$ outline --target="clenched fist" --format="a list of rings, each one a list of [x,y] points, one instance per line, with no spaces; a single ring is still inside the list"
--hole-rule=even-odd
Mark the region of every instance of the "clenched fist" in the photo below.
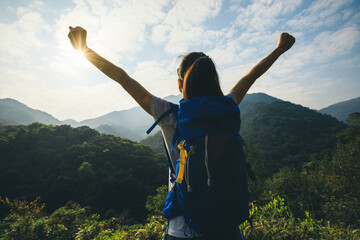
[[[68,36],[73,47],[77,50],[83,51],[84,50],[87,48],[86,40],[87,34],[86,30],[78,26],[74,28],[70,26],[69,29],[70,30]]]
[[[281,34],[278,41],[277,48],[281,50],[283,52],[285,52],[290,49],[295,42],[295,38],[291,35],[287,33],[281,33]]]

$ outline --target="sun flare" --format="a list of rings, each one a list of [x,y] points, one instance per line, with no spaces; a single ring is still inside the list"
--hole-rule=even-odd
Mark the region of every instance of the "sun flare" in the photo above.
[[[87,67],[89,64],[85,57],[83,53],[83,51],[78,51],[73,49],[69,49],[71,50],[67,52],[67,57],[69,61],[73,66],[82,67]]]

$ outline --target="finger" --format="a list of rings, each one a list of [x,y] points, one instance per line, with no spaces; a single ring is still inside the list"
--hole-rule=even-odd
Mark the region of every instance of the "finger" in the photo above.
[[[295,42],[295,38],[291,35],[289,35],[289,40],[290,38],[291,42]]]

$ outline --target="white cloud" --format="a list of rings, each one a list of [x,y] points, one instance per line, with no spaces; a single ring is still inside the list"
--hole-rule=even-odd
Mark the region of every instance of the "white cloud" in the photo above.
[[[236,20],[236,25],[242,27],[245,31],[250,32],[263,32],[275,26],[280,27],[278,24],[280,20],[279,16],[283,16],[290,13],[296,9],[302,2],[301,0],[285,1],[280,0],[268,1],[261,0],[257,0],[252,2],[249,6],[243,7],[241,6],[244,4],[240,3],[232,6],[232,10],[237,12],[238,16]]]
[[[162,8],[168,3],[164,0],[150,1],[141,1],[129,0],[120,2],[116,1],[75,0],[76,7],[61,15],[57,23],[55,37],[61,50],[69,51],[69,41],[67,38],[68,30],[67,26],[82,26],[88,31],[88,45],[111,61],[117,63],[120,58],[126,58],[139,52],[143,47],[146,41],[147,35],[147,27],[157,23],[166,16]]]
[[[41,37],[41,33],[45,30],[49,30],[49,26],[44,20],[38,12],[34,12],[33,9],[22,7],[17,8],[17,13],[18,19],[14,23],[10,24],[6,24],[0,23],[0,31],[3,33],[0,39],[1,53],[0,57],[1,61],[9,61],[17,59],[21,61],[18,63],[24,64],[24,59],[31,59],[30,55],[27,53],[29,49],[34,49],[38,48],[45,47],[45,41],[43,41]]]
[[[303,10],[287,23],[290,26],[297,29],[317,29],[323,26],[332,26],[343,18],[344,12],[339,11],[342,9],[349,6],[353,0],[345,0],[341,1],[335,0],[316,0],[318,1],[313,1],[310,7]],[[351,9],[344,11],[350,13]]]
[[[339,57],[344,56],[351,53],[351,50],[360,43],[360,31],[358,27],[346,27],[340,29],[336,31],[328,31],[320,32],[311,42],[307,41],[302,37],[299,41],[300,42],[295,44],[294,49],[290,51],[289,55],[289,59],[284,67],[289,68],[295,71],[308,64],[314,64],[314,62],[320,66],[319,64],[323,64],[327,62],[332,62]]]
[[[347,27],[339,30],[335,32],[331,32],[329,31],[321,33],[315,38],[314,42],[316,46],[317,50],[317,54],[315,56],[317,61],[323,61],[328,60],[333,57],[338,56],[345,55],[349,53],[351,49],[357,45],[360,41],[360,31],[358,27]]]
[[[190,46],[196,46],[210,44],[210,39],[214,40],[225,33],[219,33],[215,31],[207,31],[204,25],[206,20],[217,16],[221,10],[222,4],[222,0],[204,0],[200,1],[180,0],[181,1],[176,1],[161,23],[155,26],[152,31],[151,40],[156,44],[166,43],[165,51],[178,54],[188,51]]]
[[[16,8],[4,7],[17,19],[9,24],[0,23],[0,30],[3,34],[0,39],[0,97],[14,97],[32,107],[47,111],[57,117],[82,119],[101,115],[110,111],[136,106],[135,101],[116,83],[110,80],[89,63],[73,49],[67,37],[69,25],[75,26],[80,25],[87,29],[89,46],[105,58],[122,67],[152,93],[161,97],[171,94],[178,94],[176,70],[178,66],[175,56],[193,50],[207,52],[214,60],[218,68],[222,86],[225,93],[259,61],[274,49],[281,31],[290,31],[298,40],[293,48],[278,60],[270,70],[256,82],[251,90],[265,92],[278,97],[311,106],[312,102],[318,101],[325,105],[327,100],[326,93],[342,84],[348,86],[346,70],[341,83],[325,74],[329,68],[336,69],[340,65],[356,74],[359,68],[359,58],[354,50],[358,51],[360,37],[358,5],[355,1],[343,1],[319,0],[310,2],[299,0],[292,1],[278,0],[231,1],[211,0],[194,1],[190,0],[74,0],[72,5],[69,0],[58,10],[53,9],[47,2],[37,0]],[[308,87],[302,84],[307,81]]]
[[[141,84],[150,92],[156,96],[161,97],[167,96],[171,94],[178,94],[179,92],[177,82],[177,75],[176,73],[177,65],[176,61],[164,61],[160,62],[152,61],[138,62],[135,72],[132,76],[135,79]]]

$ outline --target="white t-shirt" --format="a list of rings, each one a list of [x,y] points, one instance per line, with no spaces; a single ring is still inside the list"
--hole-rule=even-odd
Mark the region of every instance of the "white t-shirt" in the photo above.
[[[166,147],[168,151],[171,162],[175,170],[176,162],[179,157],[179,149],[175,146],[172,152],[171,149],[172,141],[175,130],[175,127],[177,123],[177,119],[174,114],[170,114],[162,120],[160,121],[159,125],[161,129],[164,139]],[[174,218],[169,221],[168,229],[167,233],[168,235],[180,238],[193,238],[193,231],[189,228],[185,222],[185,218],[183,216],[179,216]],[[150,108],[151,108],[151,113],[155,120],[155,121],[164,113],[170,109],[170,102],[166,100],[153,96]],[[225,96],[232,98],[236,102],[235,96],[231,93]],[[169,173],[169,191],[173,185],[170,181],[170,170]]]

